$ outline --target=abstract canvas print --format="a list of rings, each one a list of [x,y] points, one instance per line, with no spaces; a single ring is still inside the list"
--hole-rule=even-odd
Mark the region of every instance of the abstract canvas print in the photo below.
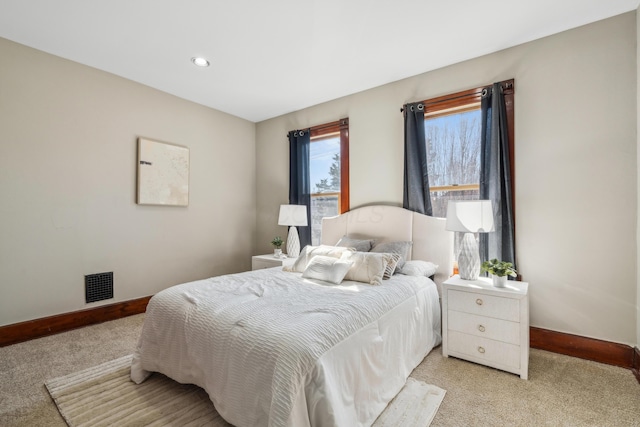
[[[189,198],[189,149],[183,146],[153,140],[140,137],[138,141],[138,162],[137,166],[138,174],[137,204],[154,205],[188,206]]]

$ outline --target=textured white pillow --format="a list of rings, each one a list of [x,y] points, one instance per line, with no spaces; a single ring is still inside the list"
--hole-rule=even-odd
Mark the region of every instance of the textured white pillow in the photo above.
[[[397,266],[398,268],[402,268],[404,264],[409,258],[409,254],[413,243],[410,241],[393,241],[391,242],[386,242],[375,245],[371,250],[371,252],[380,253],[394,253],[400,255],[400,259]]]
[[[284,266],[282,270],[296,272],[304,272],[309,262],[316,256],[321,255],[336,258],[340,258],[343,254],[355,252],[353,248],[331,246],[327,245],[314,246],[308,245],[302,250],[299,256],[291,267]]]
[[[353,263],[353,262],[347,259],[342,259],[320,255],[319,255],[312,258],[303,273],[301,277],[320,280],[336,284],[340,284],[349,270]]]
[[[392,261],[392,255],[387,253],[378,253],[354,252],[350,254],[345,253],[342,259],[347,259],[353,262],[353,264],[347,273],[344,279],[367,283],[374,285],[380,285],[388,264]]]
[[[425,276],[429,277],[435,274],[437,270],[438,265],[426,261],[420,260],[411,260],[406,262],[404,266],[397,272],[404,275],[417,276]]]

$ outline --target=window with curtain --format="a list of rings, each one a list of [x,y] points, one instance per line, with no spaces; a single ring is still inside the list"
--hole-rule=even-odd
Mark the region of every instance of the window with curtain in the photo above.
[[[431,197],[434,217],[445,217],[448,200],[468,200],[479,199],[480,166],[482,125],[481,120],[481,98],[484,87],[480,87],[423,101],[424,107],[424,124]],[[501,83],[511,88],[507,112],[511,129],[513,129],[513,79]],[[511,166],[513,170],[513,133],[510,137]]]
[[[311,191],[311,205],[310,209],[311,225],[311,241],[314,246],[320,244],[322,218],[338,215],[349,210],[349,154],[348,145],[349,139],[348,126],[349,122],[347,118],[337,121],[310,128],[311,139],[309,168]]]

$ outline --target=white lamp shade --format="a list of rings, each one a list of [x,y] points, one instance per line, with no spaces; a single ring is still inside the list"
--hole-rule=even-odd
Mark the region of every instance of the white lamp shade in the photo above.
[[[460,201],[448,201],[446,224],[446,229],[450,231],[475,233],[480,232],[489,232],[493,231],[494,225],[494,221],[491,200],[468,200]]]
[[[305,205],[280,205],[279,217],[278,221],[278,225],[289,226],[308,226],[307,217],[307,209]]]

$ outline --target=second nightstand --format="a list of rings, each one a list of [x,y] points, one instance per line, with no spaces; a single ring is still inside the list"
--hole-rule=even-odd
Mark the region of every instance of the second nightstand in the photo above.
[[[490,279],[480,278],[475,281],[462,280],[457,275],[442,283],[443,344],[442,351],[445,357],[452,356],[517,374],[523,379],[528,379],[529,345],[529,317],[528,284],[524,282],[508,281],[506,288],[495,288]]]
[[[266,254],[264,255],[257,255],[252,257],[252,270],[257,270],[261,269],[274,267],[279,266],[291,266],[296,260],[296,258],[277,258],[272,254]]]

